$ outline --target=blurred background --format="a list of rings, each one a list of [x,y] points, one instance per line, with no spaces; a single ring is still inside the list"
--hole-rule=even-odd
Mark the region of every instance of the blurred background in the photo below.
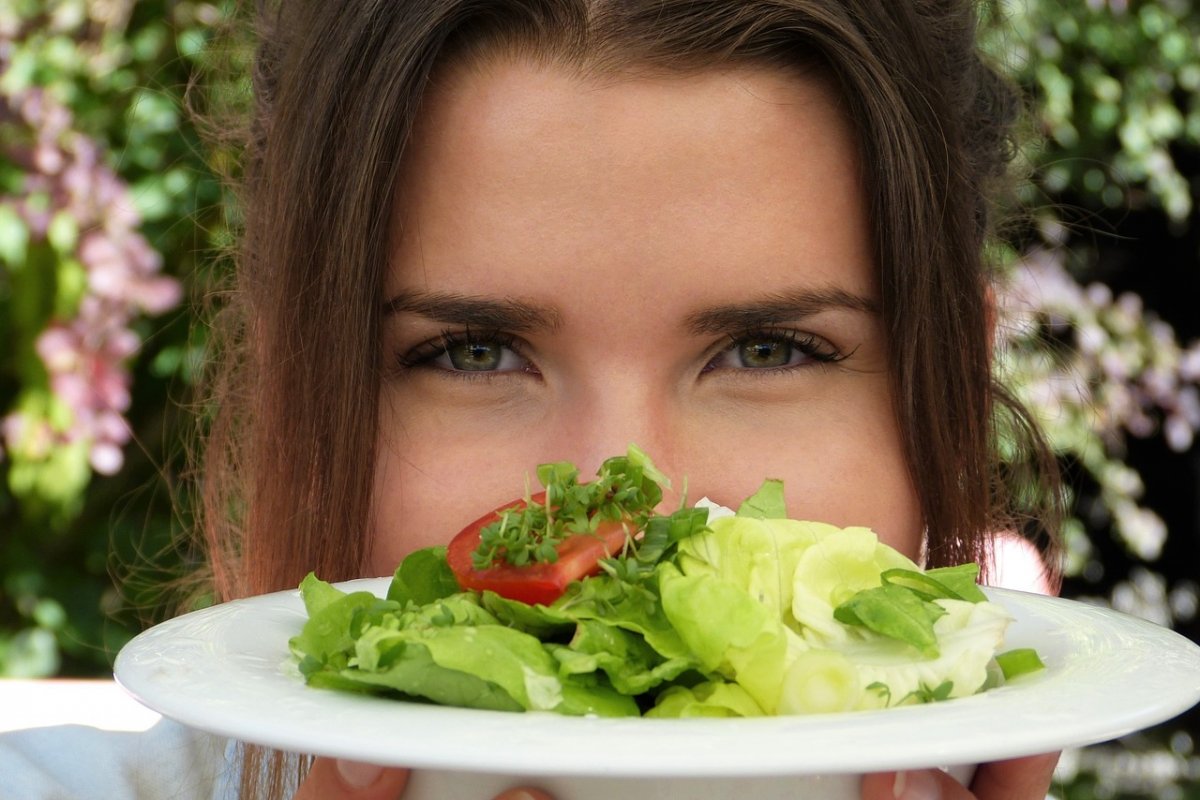
[[[217,121],[247,103],[247,48],[237,37],[219,36],[232,4],[162,0],[0,0],[0,369],[0,677],[105,677],[120,646],[143,627],[169,613],[173,598],[161,586],[192,571],[199,559],[185,539],[189,524],[186,465],[193,387],[206,356],[206,332],[195,311],[229,268],[225,254],[237,227],[236,206],[222,179],[236,173],[236,150]],[[1072,514],[1067,526],[1068,577],[1064,594],[1145,617],[1200,642],[1200,443],[1200,11],[1188,0],[986,0],[984,37],[990,54],[1028,93],[1030,114],[1015,169],[1022,176],[996,256],[1005,266],[1000,356],[1013,385],[1046,424],[1069,480]],[[1055,794],[1068,800],[1098,798],[1200,800],[1200,712],[1195,711],[1150,731],[1064,755]]]

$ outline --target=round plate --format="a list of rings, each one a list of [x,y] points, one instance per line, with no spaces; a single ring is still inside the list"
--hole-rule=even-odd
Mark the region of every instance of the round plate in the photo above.
[[[1036,647],[1048,669],[976,696],[940,703],[876,711],[797,717],[668,720],[572,718],[546,713],[507,713],[443,707],[307,688],[289,653],[287,642],[307,619],[297,590],[231,602],[170,620],[139,635],[118,654],[116,680],[145,705],[188,726],[275,748],[389,765],[495,773],[619,777],[689,777],[850,773],[991,761],[1104,741],[1171,718],[1200,701],[1200,647],[1174,632],[1110,610],[1066,600],[991,588],[986,593],[1015,616],[1004,647]],[[385,595],[389,578],[345,582],[339,588]]]

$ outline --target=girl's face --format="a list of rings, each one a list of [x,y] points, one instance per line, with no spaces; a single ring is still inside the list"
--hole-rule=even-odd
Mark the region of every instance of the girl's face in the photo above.
[[[383,380],[370,573],[387,575],[411,549],[448,541],[459,529],[494,507],[523,495],[537,463],[570,459],[589,477],[603,459],[636,442],[675,482],[668,504],[707,497],[734,507],[767,477],[783,478],[791,517],[873,527],[891,545],[916,556],[922,529],[916,493],[906,470],[889,381],[887,342],[852,131],[825,83],[766,69],[744,68],[657,77],[584,78],[566,69],[500,58],[445,73],[427,97],[399,188],[383,343],[388,370]]]

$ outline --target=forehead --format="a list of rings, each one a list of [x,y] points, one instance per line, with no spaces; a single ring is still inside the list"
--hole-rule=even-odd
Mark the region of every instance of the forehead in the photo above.
[[[854,134],[827,82],[765,67],[746,66],[683,73],[583,75],[568,67],[500,56],[443,69],[429,90],[416,126],[397,193],[396,260],[388,286],[395,289],[447,268],[493,278],[513,265],[642,272],[654,265],[721,264],[767,281],[784,280],[800,261],[816,271],[838,272],[850,262],[871,263]],[[855,277],[860,292],[872,279],[867,269]]]

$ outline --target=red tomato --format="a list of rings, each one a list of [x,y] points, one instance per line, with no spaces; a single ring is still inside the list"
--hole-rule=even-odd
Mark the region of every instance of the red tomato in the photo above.
[[[479,546],[481,529],[499,519],[501,511],[523,505],[524,501],[515,501],[488,513],[465,528],[448,545],[447,562],[462,588],[479,591],[490,590],[504,597],[530,604],[549,604],[562,595],[569,583],[600,571],[599,560],[619,552],[625,542],[625,531],[620,522],[602,522],[595,534],[577,534],[566,539],[557,547],[558,557],[554,563],[535,562],[520,567],[502,563],[480,570],[472,566],[472,554]],[[544,502],[545,492],[533,496],[533,501]]]

